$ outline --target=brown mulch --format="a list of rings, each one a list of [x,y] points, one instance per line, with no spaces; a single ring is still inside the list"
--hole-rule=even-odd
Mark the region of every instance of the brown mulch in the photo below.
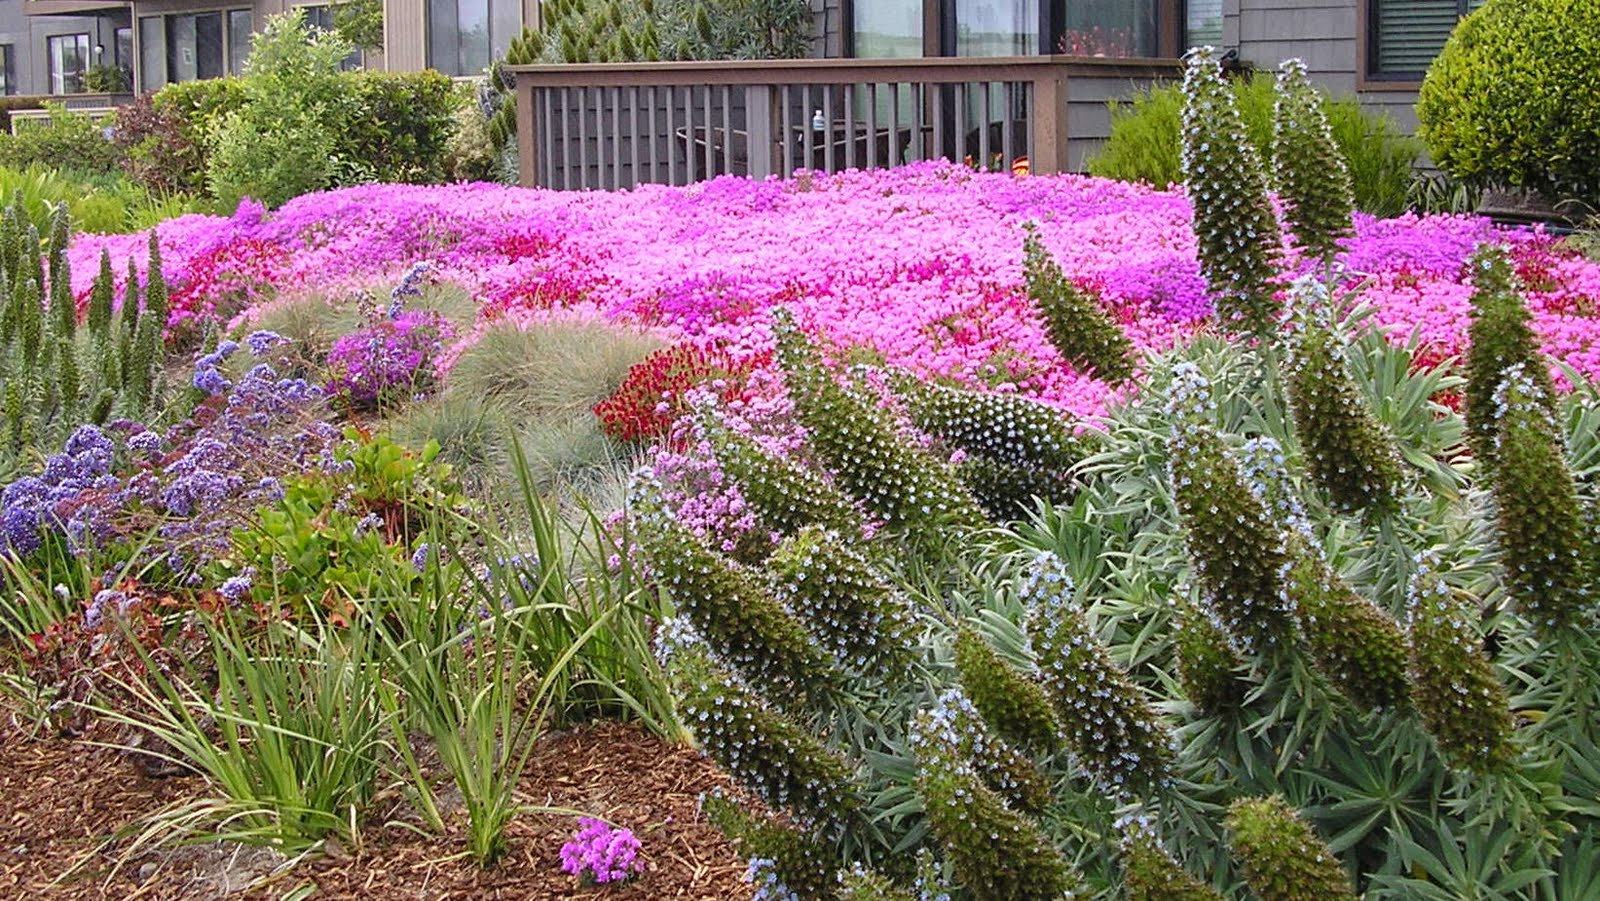
[[[393,899],[716,899],[749,898],[743,863],[724,837],[697,812],[701,794],[731,784],[706,758],[626,724],[599,723],[540,739],[520,788],[527,804],[576,809],[632,829],[641,841],[649,872],[625,886],[584,887],[560,869],[559,847],[577,829],[572,816],[520,813],[508,829],[508,853],[495,865],[485,869],[464,855],[464,814],[457,806],[447,812],[450,834],[428,837],[393,821],[366,824],[357,849],[334,848],[291,866],[269,851],[216,844],[142,852],[120,863],[127,843],[107,842],[118,830],[165,805],[204,798],[205,786],[197,777],[154,779],[142,775],[124,752],[91,743],[116,741],[115,731],[98,724],[80,741],[39,733],[6,710],[0,733],[0,898],[122,899],[279,898],[303,886],[315,887],[308,899]],[[389,798],[396,821],[407,818],[397,793]],[[65,884],[55,885],[58,876],[83,863]],[[272,880],[265,888],[244,891],[263,877]]]

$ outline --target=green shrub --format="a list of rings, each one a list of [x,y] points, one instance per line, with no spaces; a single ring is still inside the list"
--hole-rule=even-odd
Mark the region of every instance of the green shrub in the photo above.
[[[64,106],[51,103],[45,105],[51,114],[47,122],[35,122],[19,129],[18,134],[0,133],[0,166],[25,167],[36,164],[94,173],[114,173],[118,168],[116,148],[108,137],[106,125],[85,114],[68,111]]]
[[[1427,74],[1416,105],[1423,138],[1438,167],[1456,177],[1480,186],[1503,184],[1534,189],[1554,198],[1573,197],[1600,205],[1600,76],[1596,76],[1596,60],[1600,58],[1600,6],[1590,0],[1493,0],[1461,22]]]
[[[122,156],[121,165],[129,177],[150,190],[203,191],[212,137],[219,120],[244,104],[243,82],[237,78],[222,78],[169,84],[156,93],[143,95],[130,105],[119,110],[113,140]]]
[[[495,177],[495,149],[490,136],[489,121],[478,99],[478,87],[474,84],[460,90],[453,114],[453,127],[445,147],[443,164],[447,178],[453,181],[492,181]]]
[[[341,129],[335,129],[334,153],[338,158],[357,162],[375,181],[423,184],[443,182],[446,178],[445,156],[459,99],[452,80],[435,70],[411,73],[396,73],[373,71],[340,74],[337,78],[344,96],[346,118]]]
[[[1421,148],[1420,142],[1403,135],[1390,117],[1367,114],[1353,97],[1328,100],[1325,109],[1334,140],[1349,170],[1357,209],[1379,216],[1394,216],[1406,210],[1412,169]],[[1087,162],[1092,175],[1130,181],[1144,181],[1159,187],[1182,181],[1180,145],[1182,94],[1178,86],[1164,86],[1136,94],[1131,101],[1111,103],[1112,131],[1106,146]],[[1234,97],[1250,141],[1265,160],[1272,158],[1273,77],[1266,73],[1232,82]]]

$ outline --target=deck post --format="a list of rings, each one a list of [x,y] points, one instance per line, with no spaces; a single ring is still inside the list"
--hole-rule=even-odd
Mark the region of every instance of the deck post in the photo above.
[[[777,143],[774,127],[773,87],[768,84],[752,84],[745,87],[746,128],[748,136],[746,143],[748,174],[752,179],[765,179],[776,173],[775,154]]]
[[[535,135],[538,119],[533,80],[529,78],[520,78],[513,74],[516,81],[515,87],[518,113],[516,117],[519,178],[520,186],[529,188],[537,186],[538,158],[537,149],[539,145]]]
[[[1071,171],[1068,157],[1069,137],[1068,109],[1069,89],[1069,77],[1063,72],[1053,67],[1040,73],[1034,80],[1033,157],[1030,161],[1031,171],[1040,174],[1051,174]]]

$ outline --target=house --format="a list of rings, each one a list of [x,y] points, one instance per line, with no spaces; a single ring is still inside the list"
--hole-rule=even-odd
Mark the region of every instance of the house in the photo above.
[[[1459,18],[1484,0],[841,0],[812,0],[817,25],[816,56],[827,58],[886,58],[1008,56],[1056,53],[1106,58],[1176,58],[1185,47],[1206,43],[1237,50],[1241,61],[1268,68],[1289,55],[1305,58],[1314,77],[1336,92],[1357,94],[1364,104],[1393,113],[1404,128],[1415,127],[1412,105],[1420,78]],[[297,5],[291,0],[0,0],[0,90],[7,94],[66,94],[88,90],[88,71],[102,65],[122,72],[133,91],[151,91],[168,82],[237,73],[248,51],[252,30],[267,16]],[[539,0],[385,0],[385,50],[366,62],[394,70],[436,69],[457,76],[479,74],[525,25],[537,21]],[[326,3],[305,5],[312,22],[327,24],[331,14]]]

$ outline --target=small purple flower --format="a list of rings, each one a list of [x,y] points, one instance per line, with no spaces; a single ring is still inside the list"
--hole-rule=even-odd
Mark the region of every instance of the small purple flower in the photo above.
[[[613,828],[602,821],[584,816],[578,820],[580,830],[560,850],[563,871],[576,876],[586,877],[597,884],[623,882],[645,871],[644,862],[639,859],[640,843],[631,830],[624,828]]]
[[[425,572],[427,566],[429,561],[433,556],[431,546],[427,543],[421,543],[414,552],[411,558],[411,565],[418,574]]]
[[[148,456],[155,456],[160,454],[164,445],[164,439],[158,432],[148,430],[139,433],[128,438],[127,443],[129,450],[135,453]]]
[[[213,397],[227,393],[232,387],[232,383],[216,369],[212,367],[202,367],[195,370],[192,382],[194,387]]]
[[[254,572],[253,568],[247,568],[243,573],[224,580],[218,589],[218,593],[231,605],[238,605],[252,590]]]
[[[251,354],[255,356],[263,356],[273,348],[283,343],[287,343],[288,339],[277,333],[266,330],[257,330],[248,335],[245,340]]]

